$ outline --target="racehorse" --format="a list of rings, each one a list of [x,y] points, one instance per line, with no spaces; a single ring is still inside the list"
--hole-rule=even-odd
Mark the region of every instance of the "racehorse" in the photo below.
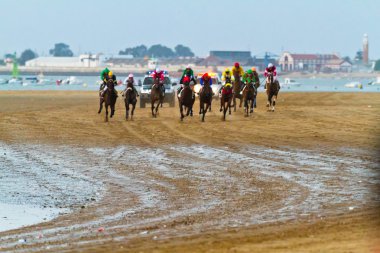
[[[221,107],[220,111],[222,112],[223,110],[223,119],[225,122],[227,109],[229,110],[229,114],[231,114],[231,106],[233,94],[231,85],[227,85],[222,88],[220,103],[221,101]]]
[[[239,109],[240,108],[241,108],[243,100],[242,99],[242,95],[240,94],[241,90],[241,80],[240,75],[236,72],[234,72],[233,75],[234,75],[233,90],[233,102],[234,112],[236,112],[236,99],[240,99]]]
[[[191,88],[190,88],[189,84],[184,84],[184,87],[179,98],[178,99],[180,111],[181,118],[180,118],[182,122],[185,116],[183,112],[185,109],[186,111],[186,116],[190,116],[188,115],[192,112],[192,108],[195,101],[195,97],[193,97]]]
[[[105,118],[105,122],[108,122],[108,107],[110,107],[111,111],[110,117],[112,118],[114,114],[115,110],[115,105],[117,97],[117,96],[114,89],[114,81],[111,79],[109,79],[106,84],[107,86],[107,88],[102,99],[102,97],[100,97],[100,105],[98,113],[99,114],[101,113],[103,106],[103,101],[105,104],[106,113]]]
[[[154,118],[157,117],[158,113],[158,109],[161,103],[162,106],[164,96],[162,93],[162,87],[163,83],[158,79],[160,78],[156,78],[154,81],[154,84],[152,85],[151,92],[151,107],[152,115]],[[157,102],[157,104],[155,107],[155,103]]]
[[[211,87],[209,83],[205,83],[199,94],[200,104],[200,109],[199,114],[202,114],[202,122],[204,122],[206,111],[211,107],[212,99],[213,99],[212,94],[213,93]]]
[[[126,120],[130,119],[129,118],[129,113],[130,105],[132,105],[131,115],[131,119],[133,119],[134,112],[136,105],[137,101],[136,94],[133,89],[131,83],[128,83],[127,88],[124,93],[124,95],[123,93],[125,105],[126,111]]]
[[[251,83],[247,82],[243,91],[244,108],[245,112],[245,117],[248,117],[250,112],[252,114],[253,112],[254,104],[256,97],[257,90],[256,90],[255,86]]]
[[[268,73],[267,79],[266,82],[266,91],[268,99],[267,102],[268,111],[272,111],[273,112],[275,111],[275,107],[276,101],[280,87],[278,80],[276,80],[274,81],[273,73]]]

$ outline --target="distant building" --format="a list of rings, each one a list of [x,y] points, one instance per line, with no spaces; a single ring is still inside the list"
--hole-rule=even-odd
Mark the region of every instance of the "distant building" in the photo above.
[[[324,66],[323,71],[328,72],[352,72],[352,64],[349,62],[343,59],[333,59],[335,60],[330,60],[326,62]]]
[[[90,54],[83,54],[78,57],[40,57],[27,61],[26,60],[25,66],[32,67],[97,67],[102,66],[102,63],[101,58],[99,54],[94,55]]]
[[[297,71],[319,71],[323,70],[327,62],[331,60],[339,60],[341,59],[338,55],[334,54],[295,54],[287,52],[284,52],[281,56],[279,60],[279,65],[282,71],[286,72]]]
[[[222,60],[236,61],[241,62],[239,61],[245,62],[250,60],[251,58],[252,60],[251,52],[249,51],[210,51],[210,57],[214,57],[218,58]]]
[[[363,43],[363,63],[364,65],[368,65],[369,61],[369,46],[368,35],[366,34],[364,34]]]

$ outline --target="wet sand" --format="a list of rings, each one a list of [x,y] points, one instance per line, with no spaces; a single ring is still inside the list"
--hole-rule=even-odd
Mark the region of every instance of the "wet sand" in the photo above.
[[[97,92],[0,92],[0,149],[8,151],[0,159],[14,173],[2,182],[10,182],[11,178],[18,178],[23,182],[36,182],[27,187],[19,186],[18,190],[24,196],[20,201],[42,203],[53,208],[67,208],[73,211],[51,221],[12,231],[0,232],[0,251],[25,252],[37,251],[130,252],[353,252],[376,252],[380,250],[378,178],[380,94],[328,93],[280,93],[276,113],[266,111],[264,94],[259,94],[258,107],[253,116],[245,118],[241,109],[227,117],[227,122],[221,121],[218,102],[214,101],[212,112],[206,116],[206,122],[200,122],[198,115],[180,122],[178,108],[160,108],[160,116],[155,119],[151,118],[149,109],[136,108],[134,120],[125,121],[123,104],[119,98],[115,118],[104,124],[104,115],[97,115]],[[38,196],[26,194],[33,187]],[[23,238],[27,239],[26,243],[18,243]]]

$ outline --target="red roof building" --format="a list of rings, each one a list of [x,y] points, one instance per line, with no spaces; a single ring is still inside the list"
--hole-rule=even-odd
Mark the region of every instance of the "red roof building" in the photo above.
[[[338,55],[334,54],[295,54],[287,52],[284,52],[281,56],[279,60],[279,64],[282,71],[286,72],[297,71],[319,71],[323,70],[327,62],[333,60],[339,60],[341,59]]]

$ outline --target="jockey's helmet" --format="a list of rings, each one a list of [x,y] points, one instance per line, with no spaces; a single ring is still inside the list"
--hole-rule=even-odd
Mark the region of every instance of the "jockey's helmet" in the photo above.
[[[227,88],[231,88],[232,87],[231,83],[226,83],[225,86]]]
[[[273,66],[272,62],[271,64],[270,62],[268,65],[268,68],[272,68]]]
[[[240,64],[237,62],[233,65],[237,68],[239,68]]]
[[[255,72],[256,70],[255,66],[254,68],[253,66],[251,70]]]
[[[158,68],[156,68],[155,71],[156,73],[160,73],[160,69]]]
[[[225,70],[225,73],[229,73],[230,71],[229,67],[228,69],[227,67]]]
[[[133,73],[129,74],[129,76],[127,77],[132,78],[135,76],[132,74]]]
[[[202,78],[205,79],[207,79],[208,81],[209,77],[208,73],[204,73],[206,74],[203,74]]]
[[[113,77],[113,72],[111,71],[108,72],[108,77],[112,77],[111,78]]]

